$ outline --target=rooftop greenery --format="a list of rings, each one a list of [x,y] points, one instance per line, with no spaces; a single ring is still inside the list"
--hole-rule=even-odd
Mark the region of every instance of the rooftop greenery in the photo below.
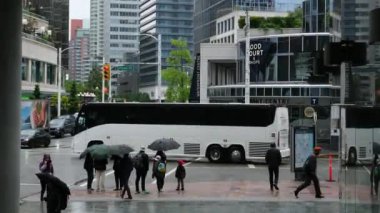
[[[302,27],[302,8],[298,8],[294,11],[289,13],[288,16],[284,17],[270,17],[266,18],[262,17],[250,17],[250,28],[269,29],[293,28],[298,28]],[[238,25],[239,23],[239,28],[242,29],[245,25],[245,17],[241,17],[239,20]]]

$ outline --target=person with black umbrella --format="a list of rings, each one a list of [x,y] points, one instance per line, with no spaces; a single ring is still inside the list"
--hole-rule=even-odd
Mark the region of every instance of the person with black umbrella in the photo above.
[[[278,186],[279,172],[279,167],[281,163],[282,159],[280,151],[277,149],[275,143],[273,143],[269,146],[271,147],[267,152],[265,158],[265,160],[268,166],[269,175],[270,189],[272,191],[273,191],[273,187],[277,190],[279,190]],[[274,182],[273,179],[273,174],[274,176]]]
[[[128,198],[126,199],[132,199],[131,190],[130,192],[129,184],[129,180],[131,173],[133,170],[133,162],[129,155],[130,154],[124,154],[123,158],[121,160],[121,165],[120,163],[121,170],[121,174],[122,178],[123,186],[124,187],[121,193],[121,198],[124,198],[125,192],[127,191]]]
[[[91,193],[94,189],[92,188],[92,184],[94,177],[94,161],[90,153],[86,153],[85,158],[84,164],[83,168],[86,170],[87,176],[87,189],[88,193]],[[95,141],[91,141],[87,144],[87,148],[92,147],[90,146],[96,145],[103,144],[103,141],[97,140],[93,140]]]
[[[123,183],[121,175],[121,162],[122,158],[117,155],[112,155],[111,158],[114,161],[113,166],[115,180],[115,184],[116,188],[113,190],[116,191],[121,190],[123,187]]]
[[[65,183],[58,178],[48,173],[39,173],[35,175],[39,178],[39,179],[47,184],[47,213],[60,213],[62,209],[63,210],[66,209],[69,196],[71,194],[69,189],[66,183]]]

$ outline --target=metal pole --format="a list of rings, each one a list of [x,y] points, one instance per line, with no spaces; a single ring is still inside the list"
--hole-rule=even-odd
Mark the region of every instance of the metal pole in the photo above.
[[[104,103],[105,95],[104,88],[105,90],[105,81],[103,71],[103,67],[105,63],[105,57],[103,57],[102,62],[102,66],[101,70],[102,68],[101,74],[102,72],[102,103]]]
[[[345,92],[346,88],[345,88],[346,72],[346,63],[344,62],[342,62],[340,68],[340,86],[341,84],[340,91],[340,104],[344,104],[345,102],[345,95],[346,97]]]
[[[4,168],[0,170],[0,204],[1,212],[7,212],[18,213],[20,205],[19,203],[20,187],[20,144],[15,142],[20,140],[20,110],[21,84],[19,71],[21,66],[21,48],[22,41],[21,37],[22,9],[22,1],[2,0],[0,4],[0,24],[2,27],[2,31],[0,34],[0,49],[4,51],[0,55],[0,63],[2,67],[0,82],[0,96],[1,100],[0,109],[1,114],[0,131],[0,140],[1,144],[0,155],[0,161]]]
[[[157,58],[158,62],[157,60],[158,72],[157,80],[158,86],[158,102],[161,103],[161,34],[158,34],[158,49]]]
[[[109,91],[108,89],[109,95],[109,102],[112,102],[112,68],[110,62],[109,65],[109,76],[110,74],[109,81]]]
[[[245,55],[245,71],[246,69],[245,76],[245,104],[249,104],[250,102],[250,69],[249,52],[250,54],[249,46],[250,40],[249,36],[250,20],[248,12],[248,8],[246,11],[246,30],[245,28],[246,34],[246,41],[245,50],[246,48]]]
[[[57,116],[60,116],[61,114],[61,58],[62,50],[60,46],[58,49],[58,101],[57,112]]]

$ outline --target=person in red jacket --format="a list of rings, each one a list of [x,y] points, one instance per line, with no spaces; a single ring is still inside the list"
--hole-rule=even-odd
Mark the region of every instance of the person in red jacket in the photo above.
[[[314,150],[314,154],[310,155],[306,160],[304,164],[305,182],[298,187],[294,192],[296,198],[298,198],[298,195],[300,191],[307,187],[311,184],[311,181],[313,181],[316,195],[314,196],[317,198],[325,198],[322,195],[320,188],[318,177],[316,176],[317,164],[317,157],[319,156],[321,149],[321,147],[315,147]]]
[[[177,183],[178,181],[177,189],[175,190],[179,191],[181,186],[181,190],[184,191],[184,179],[186,175],[186,171],[184,165],[185,162],[182,160],[178,160],[178,165],[176,171],[175,176],[177,179]]]

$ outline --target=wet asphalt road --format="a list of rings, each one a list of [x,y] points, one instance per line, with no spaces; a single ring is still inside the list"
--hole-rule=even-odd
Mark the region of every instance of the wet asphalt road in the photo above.
[[[244,202],[225,200],[223,202],[217,201],[205,201],[179,200],[170,202],[166,201],[134,201],[130,202],[126,201],[92,202],[70,202],[68,208],[63,212],[116,212],[228,212],[380,212],[378,204],[364,204],[359,202],[355,202],[355,197],[347,199],[343,198],[340,202],[330,202],[327,200],[312,202],[301,202],[297,201],[293,202],[286,201],[278,202],[260,202],[256,201]],[[29,197],[39,193],[40,189],[39,181],[34,174],[38,171],[38,164],[44,153],[49,153],[52,157],[56,175],[70,185],[78,188],[85,187],[84,180],[86,176],[83,166],[83,160],[79,160],[77,155],[71,153],[71,137],[67,136],[65,138],[59,139],[53,139],[51,144],[48,148],[26,149],[22,149],[20,155],[21,178],[20,187],[20,195],[21,199]],[[186,182],[196,183],[202,181],[263,181],[268,179],[266,165],[259,162],[252,162],[248,164],[210,164],[204,159],[191,159],[195,161],[187,167],[187,175]],[[341,184],[344,186],[353,186],[356,191],[356,185],[369,185],[368,169],[365,166],[359,165],[345,170],[344,166],[341,175]],[[31,202],[27,201],[20,204],[20,212],[30,213],[31,212],[45,212],[45,206],[39,202]],[[319,159],[318,171],[320,180],[324,180],[328,179],[328,159]],[[289,172],[291,166],[287,162],[280,167],[280,180],[294,180],[294,175]],[[110,169],[106,178],[106,188],[111,191],[114,187],[114,177],[112,173],[112,161],[106,166]],[[167,171],[170,173],[166,179],[166,183],[175,183],[174,173],[176,162],[169,162]],[[333,176],[336,180],[338,176],[338,169],[337,161],[334,159],[333,170]],[[147,178],[147,188],[154,189],[154,183],[150,177],[150,171]],[[135,180],[134,172],[131,177],[131,183]],[[359,188],[356,197],[363,193]],[[134,189],[133,184],[129,184],[132,186],[132,192]]]

